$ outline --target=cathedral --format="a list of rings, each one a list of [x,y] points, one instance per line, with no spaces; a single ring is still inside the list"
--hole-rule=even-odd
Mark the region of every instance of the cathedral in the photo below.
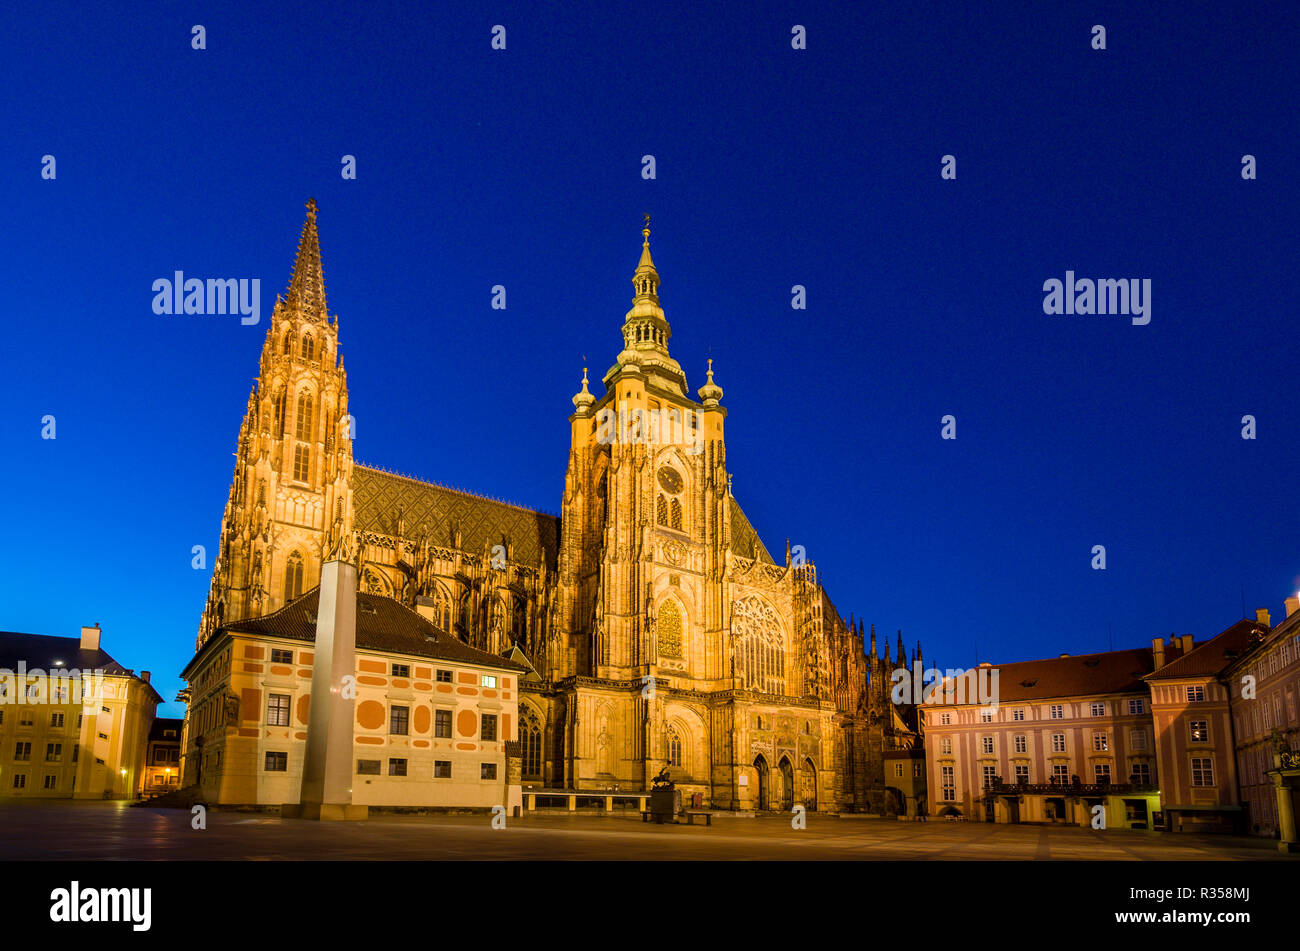
[[[314,200],[308,208],[289,285],[277,298],[244,417],[209,595],[200,624],[197,648],[229,624],[271,614],[314,589],[329,551],[354,551],[361,591],[410,606],[462,643],[522,665],[517,730],[511,749],[522,785],[538,791],[646,790],[665,768],[688,801],[719,809],[915,812],[924,808],[924,783],[887,769],[891,758],[922,763],[916,709],[889,702],[889,672],[908,663],[900,636],[897,660],[877,653],[874,627],[867,647],[862,623],[843,619],[803,557],[775,559],[732,494],[727,466],[723,393],[710,367],[694,396],[669,348],[671,329],[660,300],[647,220],[619,351],[594,394],[585,370],[568,419],[569,451],[558,517],[355,462],[346,373],[338,342],[338,315],[328,312]]]

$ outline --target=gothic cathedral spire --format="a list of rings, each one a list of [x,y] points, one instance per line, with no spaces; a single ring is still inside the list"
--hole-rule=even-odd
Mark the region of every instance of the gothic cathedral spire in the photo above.
[[[316,219],[317,207],[314,199],[309,199],[306,205],[307,215],[303,226],[290,282],[285,296],[286,304],[309,319],[327,320],[325,288]]]
[[[330,320],[327,311],[314,199],[309,203],[287,292],[276,301],[262,351],[258,375],[240,431],[233,479],[227,502],[209,596],[200,625],[199,646],[229,621],[268,614],[304,593],[331,549],[352,529],[351,485],[353,420],[349,414],[346,378],[338,348],[337,318]]]
[[[621,373],[642,374],[648,382],[683,396],[688,396],[686,378],[679,364],[670,356],[668,346],[671,330],[658,295],[660,278],[649,248],[649,215],[645,216],[641,257],[633,274],[634,296],[631,309],[626,313],[622,329],[623,346],[616,363],[604,377],[606,387]]]

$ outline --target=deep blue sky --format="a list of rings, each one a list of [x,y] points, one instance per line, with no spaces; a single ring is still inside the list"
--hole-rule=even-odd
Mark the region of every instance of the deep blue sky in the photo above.
[[[778,558],[787,536],[817,562],[835,603],[947,665],[1056,655],[1123,647],[1171,633],[1214,634],[1258,605],[1274,610],[1300,585],[1295,302],[1298,197],[1295,4],[1054,5],[895,4],[495,3],[480,9],[318,2],[276,5],[35,6],[0,38],[3,305],[0,629],[67,635],[99,620],[107,650],[129,667],[150,668],[168,700],[191,650],[209,578],[189,565],[195,543],[214,556],[235,441],[267,321],[153,315],[151,282],[172,275],[261,278],[264,316],[288,277],[307,197],[317,197],[329,304],[339,316],[360,460],[555,512],[562,492],[570,406],[585,359],[598,379],[617,354],[646,211],[675,354],[697,388],[711,354],[728,409],[728,458],[737,497]],[[1153,280],[1152,318],[1044,316],[1042,283],[1065,274]],[[191,24],[207,26],[207,51],[190,50]],[[1093,23],[1108,27],[1108,50],[1089,49]],[[957,416],[958,440],[940,441],[940,417]],[[940,180],[941,155],[957,156],[957,181]],[[792,24],[808,27],[808,50],[790,49]],[[1244,153],[1258,156],[1259,180],[1241,180]],[[340,156],[357,156],[358,180],[341,180]],[[490,310],[489,289],[507,286],[508,310]],[[793,284],[807,286],[808,310],[790,310]],[[1092,545],[1107,546],[1108,570],[1090,569]],[[495,23],[507,26],[507,51],[489,49]],[[1258,440],[1239,437],[1245,413],[1258,417]],[[640,178],[644,153],[658,158],[658,180]],[[40,158],[55,154],[58,179],[41,180]],[[39,438],[44,414],[57,416],[57,440]]]

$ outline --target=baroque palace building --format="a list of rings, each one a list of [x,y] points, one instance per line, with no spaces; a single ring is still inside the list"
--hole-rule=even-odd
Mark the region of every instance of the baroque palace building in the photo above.
[[[646,790],[664,767],[688,797],[717,808],[903,811],[904,800],[924,801],[923,769],[908,758],[906,791],[886,779],[885,756],[920,749],[915,707],[888,703],[888,656],[865,652],[863,625],[841,619],[811,565],[790,556],[775,560],[731,493],[727,466],[723,393],[710,371],[694,397],[668,345],[672,333],[658,295],[660,279],[650,252],[648,219],[619,354],[603,378],[604,395],[590,393],[586,371],[568,420],[570,444],[559,517],[398,475],[354,461],[346,375],[339,349],[338,318],[327,311],[314,201],[309,203],[291,281],[276,302],[238,440],[236,463],[197,647],[253,618],[271,615],[317,586],[329,551],[354,551],[361,592],[403,603],[470,648],[523,665],[515,739],[523,787],[539,791]]]
[[[1300,798],[1300,598],[1287,598],[1285,619],[1273,626],[1266,608],[1199,643],[1190,635],[1153,639],[1151,647],[979,667],[975,675],[998,674],[997,703],[976,702],[973,690],[936,695],[922,707],[929,772],[934,777],[933,814],[1014,823],[1055,823],[1182,832],[1243,832],[1278,839],[1281,851],[1300,851],[1296,820]]]

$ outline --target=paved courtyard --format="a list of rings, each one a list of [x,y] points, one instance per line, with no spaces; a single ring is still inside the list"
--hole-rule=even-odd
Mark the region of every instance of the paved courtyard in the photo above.
[[[380,816],[362,822],[321,823],[248,813],[208,810],[206,831],[192,831],[189,811],[132,807],[112,802],[26,802],[0,805],[0,860],[117,859],[168,860],[303,860],[307,859],[484,860],[716,860],[721,859],[780,860],[1295,860],[1276,852],[1275,842],[1242,837],[1200,836],[934,821],[923,823],[811,815],[805,830],[792,830],[788,817],[716,818],[711,827],[643,824],[638,818],[555,814],[509,819],[506,830],[492,829],[489,816]]]

